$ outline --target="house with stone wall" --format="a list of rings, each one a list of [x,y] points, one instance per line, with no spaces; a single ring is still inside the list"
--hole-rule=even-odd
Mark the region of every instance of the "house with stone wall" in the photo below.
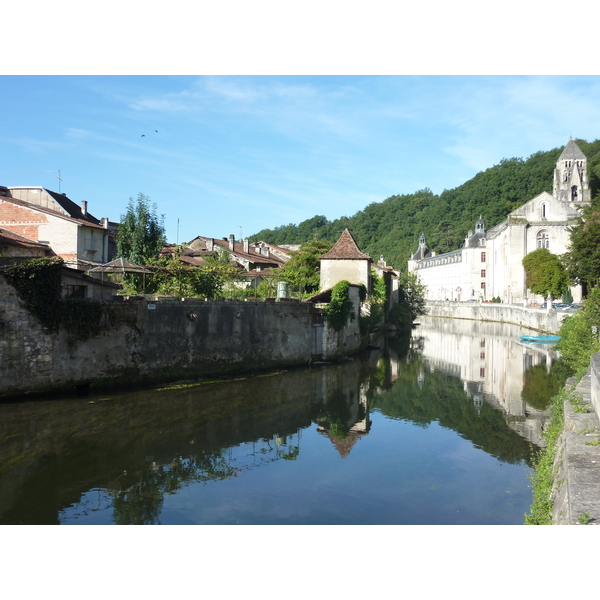
[[[20,260],[56,256],[49,245],[36,242],[6,229],[0,228],[0,264],[11,264]]]
[[[363,284],[370,294],[370,277],[372,260],[370,256],[360,251],[356,242],[349,230],[346,228],[331,250],[320,257],[320,290],[326,290],[331,288],[340,281],[345,280],[352,284],[358,285]]]
[[[116,246],[114,236],[114,228],[107,218],[99,220],[88,212],[86,200],[78,206],[64,194],[60,194],[41,187],[0,187],[0,227],[38,243],[49,246],[56,255],[61,257],[68,266],[81,270],[85,270],[110,261],[116,256]]]

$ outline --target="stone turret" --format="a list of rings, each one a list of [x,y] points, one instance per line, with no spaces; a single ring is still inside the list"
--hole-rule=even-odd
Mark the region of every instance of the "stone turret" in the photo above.
[[[587,159],[586,157],[570,136],[569,141],[558,159],[554,173],[553,196],[564,202],[567,202],[574,206],[579,206],[585,202],[590,202],[591,198],[591,193],[589,186],[587,172]]]

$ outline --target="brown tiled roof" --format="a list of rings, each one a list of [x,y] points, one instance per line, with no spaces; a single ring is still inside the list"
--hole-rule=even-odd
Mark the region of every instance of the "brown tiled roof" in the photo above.
[[[346,228],[331,250],[319,258],[324,259],[366,260],[371,260],[370,256],[361,252],[349,230]]]
[[[0,228],[0,243],[8,245],[23,247],[34,248],[39,248],[41,247],[51,251],[48,245],[40,243],[15,233],[6,229]]]
[[[285,262],[276,256],[272,255],[268,257],[256,252],[254,248],[250,247],[248,252],[244,252],[244,247],[242,243],[234,242],[234,248],[232,252],[229,247],[229,241],[224,240],[214,239],[214,244],[219,246],[233,253],[254,263],[265,264],[272,264],[278,266],[282,266]]]
[[[98,229],[104,229],[103,226],[93,221],[75,217],[68,216],[60,212],[44,207],[39,206],[16,198],[2,196],[2,202],[10,202],[14,204],[28,209],[55,216],[82,224],[86,226]]]
[[[266,277],[273,276],[276,274],[273,269],[267,267],[259,270],[254,269],[240,273],[240,275],[245,276],[259,276]]]

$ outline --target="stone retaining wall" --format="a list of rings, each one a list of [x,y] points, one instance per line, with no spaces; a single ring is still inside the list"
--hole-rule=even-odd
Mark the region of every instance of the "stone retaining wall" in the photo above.
[[[198,299],[150,301],[138,298],[111,304],[117,317],[116,321],[102,329],[98,335],[83,341],[62,330],[55,334],[46,331],[22,305],[14,289],[0,275],[0,397],[97,383],[121,385],[136,382],[157,382],[198,378],[213,375],[307,364],[314,358],[331,359],[356,353],[360,347],[357,291],[354,317],[341,332],[330,331],[323,317],[323,310],[310,303],[294,301],[260,302],[226,301],[205,302]]]
[[[428,315],[436,317],[508,323],[517,325],[540,332],[553,334],[558,332],[562,322],[570,313],[544,309],[494,303],[462,302],[437,302],[429,301],[426,306],[428,311]]]

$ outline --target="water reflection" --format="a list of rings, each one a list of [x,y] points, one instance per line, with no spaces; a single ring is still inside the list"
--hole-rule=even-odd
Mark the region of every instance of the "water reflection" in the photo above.
[[[87,398],[0,404],[0,523],[110,523],[125,524],[254,522],[258,523],[517,522],[530,503],[525,471],[546,416],[542,404],[526,400],[547,392],[548,372],[557,357],[550,350],[519,345],[520,329],[481,323],[424,319],[412,338],[394,339],[386,346],[350,363],[188,387],[91,396]],[[515,485],[518,478],[521,507],[513,501],[498,509],[499,488]],[[473,480],[480,495],[481,479],[489,479],[489,497],[478,507],[473,506],[474,492],[463,482]],[[467,460],[478,465],[476,474],[463,472],[466,451],[486,453]],[[517,469],[506,482],[495,470],[497,461]],[[451,453],[460,453],[463,463],[448,468],[446,460]],[[524,372],[531,373],[527,395],[522,386]],[[432,489],[446,489],[438,501]],[[400,501],[410,492],[412,502]]]
[[[497,323],[422,317],[416,335],[429,369],[433,372],[442,372],[458,377],[462,380],[465,392],[472,398],[474,406],[480,408],[486,403],[501,410],[509,426],[527,440],[539,446],[545,444],[541,434],[548,415],[546,410],[550,399],[560,389],[568,374],[551,345],[536,345],[521,343],[520,337],[525,332],[517,326]]]

